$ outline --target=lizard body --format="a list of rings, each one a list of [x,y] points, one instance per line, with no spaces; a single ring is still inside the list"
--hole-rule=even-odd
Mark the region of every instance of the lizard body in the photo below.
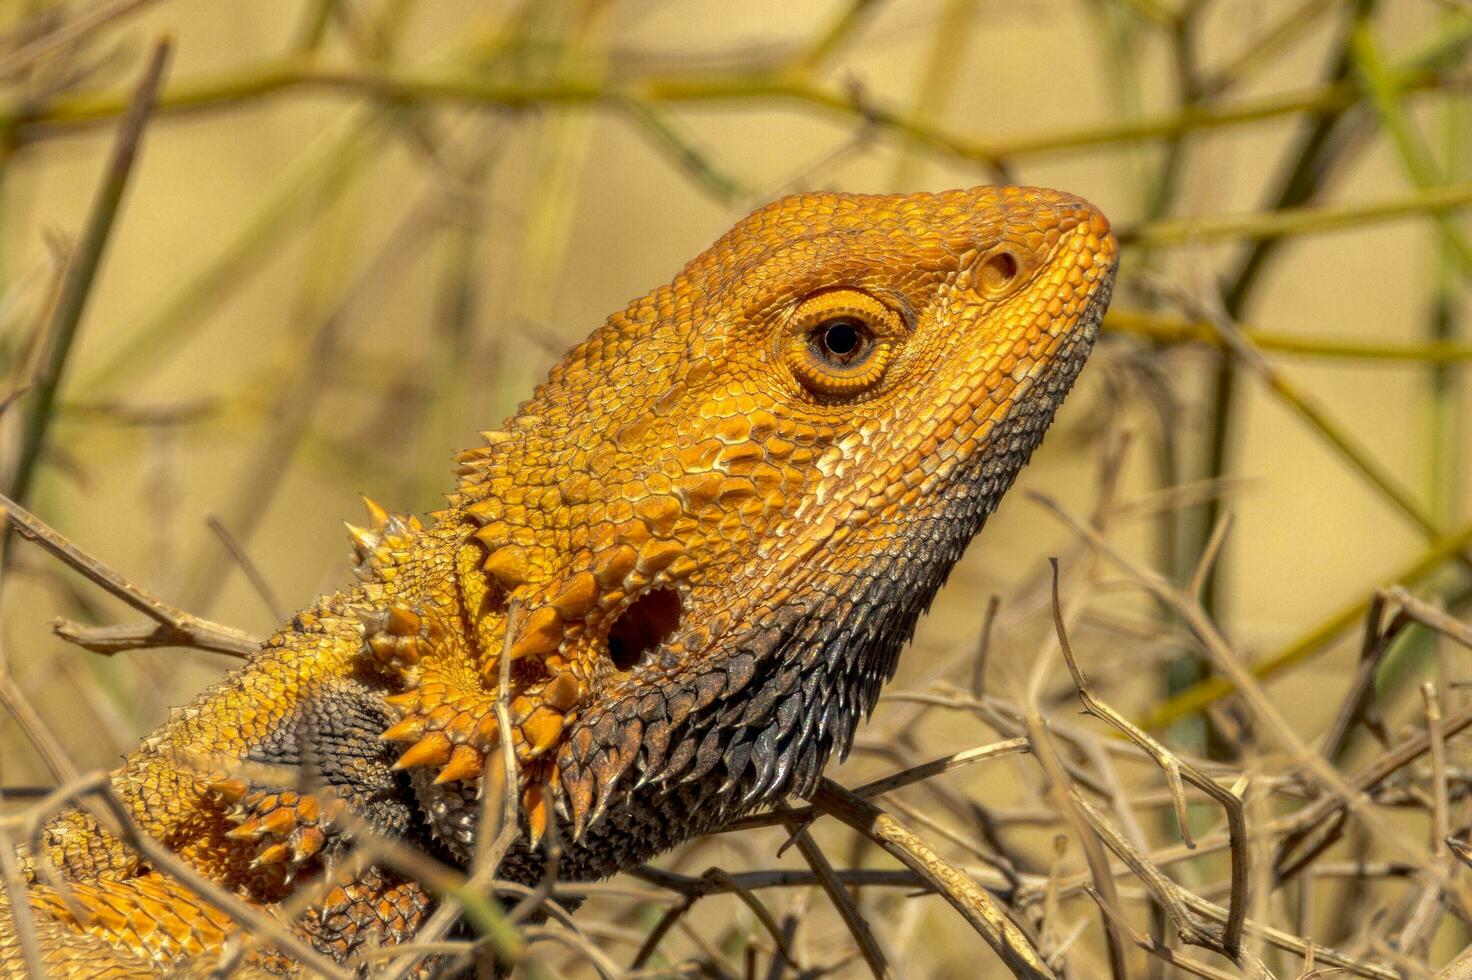
[[[601,879],[783,796],[811,790],[830,755],[845,752],[922,611],[1031,453],[1087,356],[1111,291],[1117,248],[1102,215],[1079,198],[1037,188],[984,188],[933,195],[800,194],[748,216],[672,280],[630,305],[572,350],[502,429],[458,457],[460,486],[428,526],[371,507],[368,527],[350,529],[359,556],[358,583],[298,614],[248,662],[152,733],[113,776],[112,787],[140,829],[254,905],[273,911],[323,874],[351,837],[372,831],[464,867],[474,851],[481,796],[501,772],[502,739],[515,750],[522,831],[500,875],[532,884],[543,873],[540,841],[557,822],[563,879]],[[103,976],[131,976],[217,952],[234,925],[219,911],[155,868],[85,811],[67,810],[46,825],[29,894],[48,964]],[[434,903],[421,882],[373,865],[332,888],[298,919],[298,932],[325,954],[345,963],[366,944],[407,941]],[[0,965],[14,970],[21,954],[9,916],[0,916]],[[34,874],[43,855],[71,885],[72,905]],[[290,973],[298,964],[268,951],[251,968]],[[505,678],[506,730],[495,712]]]

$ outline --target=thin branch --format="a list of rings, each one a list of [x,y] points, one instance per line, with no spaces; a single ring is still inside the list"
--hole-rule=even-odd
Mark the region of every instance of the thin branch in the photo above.
[[[289,614],[268,581],[243,546],[227,528],[217,515],[211,514],[206,516],[206,523],[230,555],[252,586],[275,622],[284,622]]]
[[[1442,880],[1446,877],[1426,864],[1420,851],[1406,840],[1404,835],[1374,810],[1372,802],[1320,756],[1309,749],[1236,656],[1198,602],[1172,587],[1155,572],[1140,565],[1120,552],[1114,545],[1049,497],[1032,492],[1030,495],[1137,581],[1156,599],[1176,613],[1196,637],[1209,656],[1213,666],[1230,679],[1262,727],[1279,747],[1293,755],[1296,762],[1330,793],[1337,796],[1385,841],[1432,876]]]
[[[1471,650],[1472,648],[1472,626],[1455,619],[1433,605],[1413,596],[1402,586],[1395,586],[1385,591],[1387,598],[1399,604],[1409,618]]]
[[[1372,595],[1361,593],[1342,607],[1276,651],[1255,661],[1250,669],[1254,678],[1267,679],[1304,662],[1328,649],[1332,644],[1364,619],[1372,601]],[[1179,719],[1201,711],[1216,701],[1233,693],[1234,685],[1228,678],[1218,675],[1203,680],[1151,709],[1141,727],[1157,731]],[[1381,579],[1399,582],[1408,586],[1418,585],[1459,554],[1472,547],[1472,522],[1434,542],[1412,562]]]
[[[961,751],[909,767],[860,785],[850,790],[856,796],[867,799],[882,795],[940,774],[988,760],[1029,751],[1029,743],[1026,737],[1017,737]],[[806,824],[818,813],[812,806],[759,813],[733,821],[720,829],[720,833],[742,831],[794,822]]]
[[[18,852],[7,828],[0,826],[0,873],[3,877],[10,914],[10,919],[28,976],[34,978],[46,977],[48,973],[45,967],[36,931],[35,915],[28,898],[25,882],[21,872]]]
[[[1248,240],[1266,240],[1318,234],[1409,217],[1446,214],[1472,205],[1472,181],[1415,191],[1362,204],[1311,206],[1263,212],[1164,220],[1146,225],[1122,228],[1117,236],[1123,245],[1151,247]]]
[[[106,591],[159,624],[159,628],[120,627],[98,631],[61,621],[52,626],[60,636],[86,646],[95,639],[99,652],[109,653],[145,646],[186,646],[247,658],[259,648],[261,641],[247,633],[197,617],[163,601],[129,582],[107,565],[73,545],[71,541],[6,496],[0,494],[0,509],[20,533]]]
[[[831,863],[808,831],[794,821],[788,825],[794,836],[797,848],[806,861],[858,946],[859,951],[876,980],[884,980],[895,976],[868,922],[835,873]]]
[[[102,28],[141,9],[156,0],[111,0],[80,11],[57,28],[38,37],[0,59],[0,80],[8,80],[27,69],[43,58],[96,32]]]
[[[1389,361],[1460,365],[1472,362],[1472,344],[1452,341],[1406,342],[1376,338],[1328,337],[1287,333],[1239,325],[1240,336],[1259,350],[1281,354],[1382,363]],[[1111,309],[1102,324],[1106,335],[1143,338],[1159,344],[1204,344],[1226,351],[1229,346],[1208,320],[1140,310]]]
[[[1062,653],[1086,711],[1118,730],[1151,756],[1165,773],[1175,807],[1178,825],[1184,842],[1193,850],[1195,845],[1190,836],[1187,806],[1181,783],[1182,778],[1204,792],[1223,808],[1227,818],[1231,869],[1231,891],[1228,920],[1221,941],[1222,951],[1235,961],[1241,953],[1241,936],[1247,910],[1247,889],[1249,881],[1248,843],[1245,813],[1241,799],[1189,763],[1179,758],[1162,744],[1132,723],[1097,695],[1076,661],[1067,633],[1058,592],[1058,568],[1056,559],[1052,559],[1054,572],[1053,589],[1053,608],[1054,622]]]
[[[1029,940],[1006,915],[991,896],[968,875],[946,861],[923,840],[912,833],[890,815],[827,779],[823,779],[809,799],[815,806],[859,832],[913,871],[938,891],[989,944],[1015,976],[1025,978],[1053,978],[1054,973],[1039,956]]]
[[[119,836],[160,871],[172,877],[233,919],[242,928],[265,938],[306,967],[331,980],[349,980],[349,974],[330,961],[271,914],[244,901],[217,883],[202,874],[162,843],[144,832],[137,826],[127,808],[111,788],[106,775],[98,773],[73,785],[71,792],[81,806],[99,820],[109,819]],[[42,804],[53,812],[65,801],[49,799]]]
[[[144,132],[153,113],[171,49],[168,39],[158,42],[142,79],[131,96],[78,246],[69,262],[53,316],[46,333],[46,348],[36,387],[29,400],[19,453],[8,483],[7,494],[18,500],[26,500],[56,412],[58,399],[69,358],[133,169]]]

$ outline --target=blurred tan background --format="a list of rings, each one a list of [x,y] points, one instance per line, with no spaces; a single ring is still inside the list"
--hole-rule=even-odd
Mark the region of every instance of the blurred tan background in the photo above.
[[[1298,111],[1184,130],[1167,214],[1151,213],[1171,143],[1110,137],[1127,123],[1175,118],[1182,110],[1181,64],[1171,27],[1189,7],[1191,68],[1199,79],[1233,71],[1217,105],[1266,105],[1320,89],[1341,43],[1351,5],[1258,0],[769,2],[484,2],[413,0],[158,0],[119,8],[83,45],[1,80],[9,143],[0,156],[0,357],[11,388],[20,383],[55,289],[58,264],[81,235],[127,96],[158,37],[173,39],[166,90],[209,96],[190,112],[168,103],[152,120],[67,366],[60,408],[27,505],[135,581],[197,613],[264,635],[277,619],[204,521],[218,514],[287,611],[346,580],[348,546],[340,521],[360,518],[359,492],[397,509],[432,510],[452,484],[448,455],[506,416],[559,354],[628,300],[666,279],[748,209],[789,190],[914,191],[996,182],[998,172],[853,107],[878,106],[969,144],[1006,150],[1011,178],[1086,195],[1129,233],[1152,221],[1265,211],[1306,120]],[[1285,402],[1244,370],[1228,420],[1231,531],[1218,598],[1223,624],[1245,656],[1268,654],[1389,578],[1425,551],[1428,536],[1383,501]],[[47,620],[127,621],[127,612],[23,542],[12,542],[0,620],[9,667],[79,768],[110,767],[145,731],[229,666],[222,656],[166,649],[99,658],[53,638]],[[1454,329],[1472,312],[1466,280],[1443,274],[1442,239],[1425,213],[1283,241],[1240,320],[1289,338],[1424,344],[1440,287]],[[1093,505],[1102,448],[1130,431],[1121,498],[1157,492],[1166,435],[1182,453],[1174,483],[1200,479],[1218,351],[1206,344],[1165,344],[1111,332],[1019,486],[1051,493],[1081,512]],[[1424,360],[1268,353],[1269,359],[1346,430],[1448,530],[1469,519],[1466,358],[1436,374]],[[977,641],[988,596],[1006,599],[988,672],[996,690],[1017,690],[1049,622],[1034,585],[1070,536],[1036,504],[1015,491],[957,570],[904,660],[893,690],[918,688]],[[1217,240],[1128,250],[1115,310],[1182,314],[1130,279],[1147,264],[1161,280],[1198,295],[1229,275],[1246,245]],[[1362,104],[1363,121],[1313,201],[1347,209],[1417,193],[1396,145]],[[1451,182],[1472,176],[1465,54],[1456,49],[1438,82],[1401,102]],[[670,78],[756,87],[749,67],[789,62],[848,12],[857,20],[812,72],[813,85],[849,107],[838,111],[775,95],[677,100]],[[1269,688],[1310,738],[1324,726],[1356,654],[1352,636]],[[1457,0],[1384,0],[1369,23],[1387,60],[1407,58],[1470,14]],[[0,721],[0,785],[49,785],[52,776],[11,720]],[[1105,624],[1080,636],[1080,655],[1101,671],[1141,656],[1145,643]],[[972,948],[935,903],[932,927],[950,938],[927,971],[961,977]],[[0,28],[16,51],[53,4],[0,0]],[[1140,518],[1119,524],[1115,538],[1158,567],[1163,524]],[[471,80],[464,91],[375,100],[382,80]],[[924,737],[943,752],[982,740],[984,729],[938,717]],[[628,95],[592,102],[536,99],[569,79]],[[1139,711],[1161,693],[1159,675],[1143,669],[1129,690]],[[23,400],[1,420],[6,465],[14,465]],[[1146,623],[1150,606],[1122,592],[1110,615]],[[839,777],[884,769],[860,752]],[[1189,513],[1179,518],[1182,552],[1193,548]]]

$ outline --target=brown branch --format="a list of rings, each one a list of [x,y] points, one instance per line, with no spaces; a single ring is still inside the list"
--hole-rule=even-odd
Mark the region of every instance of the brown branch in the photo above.
[[[772,938],[777,949],[786,960],[796,966],[798,965],[781,928],[764,904],[747,888],[727,872],[717,866],[707,870],[706,875],[738,896],[750,910]]]
[[[835,873],[831,863],[808,831],[795,822],[790,824],[796,845],[854,939],[859,951],[876,980],[884,980],[895,976],[868,922]]]
[[[36,978],[47,976],[37,935],[34,912],[29,902],[16,848],[8,830],[0,825],[0,874],[3,878],[16,940],[20,947],[27,975]]]
[[[78,772],[60,741],[36,709],[15,679],[9,665],[8,653],[4,645],[4,638],[0,635],[0,702],[16,721],[38,752],[48,768],[59,781],[65,782],[78,777]]]
[[[1403,586],[1395,586],[1385,591],[1386,598],[1399,604],[1409,617],[1430,629],[1451,639],[1466,648],[1472,649],[1472,627],[1448,615],[1441,609],[1413,596]]]
[[[1111,973],[1115,980],[1127,980],[1130,975],[1125,957],[1122,938],[1115,924],[1120,917],[1120,899],[1113,873],[1098,838],[1090,829],[1079,805],[1083,799],[1077,792],[1050,736],[1047,721],[1037,709],[1025,714],[1024,721],[1031,742],[1032,752],[1047,779],[1047,791],[1056,809],[1066,818],[1084,854],[1090,875],[1103,903],[1108,905],[1117,914],[1104,917],[1104,930],[1110,958]]]
[[[1228,921],[1221,940],[1222,951],[1236,962],[1241,952],[1241,937],[1247,909],[1248,849],[1245,812],[1241,800],[1233,793],[1173,753],[1162,744],[1132,723],[1096,694],[1077,662],[1069,641],[1058,592],[1058,565],[1056,559],[1051,559],[1053,570],[1053,610],[1054,622],[1062,653],[1086,711],[1118,730],[1151,756],[1164,771],[1174,804],[1179,830],[1188,848],[1195,849],[1195,842],[1190,838],[1188,812],[1181,778],[1203,791],[1222,807],[1227,817],[1231,871],[1231,893]]]
[[[266,578],[252,559],[242,543],[234,536],[217,515],[209,514],[204,520],[234,561],[264,604],[273,621],[284,622],[289,614]]]
[[[447,893],[449,900],[442,903],[416,933],[411,942],[418,944],[438,942],[460,917],[465,896],[481,896],[491,886],[500,863],[519,835],[519,783],[517,758],[509,734],[512,730],[507,706],[510,658],[502,655],[497,699],[494,706],[499,724],[502,768],[496,770],[488,760],[480,778],[485,783],[498,774],[500,785],[500,811],[496,811],[497,794],[488,787],[483,793],[480,817],[476,835],[477,848],[472,856],[470,874],[464,886]],[[505,930],[497,930],[493,939],[499,938],[498,958],[509,966],[514,966],[524,953],[514,925],[504,922]],[[521,604],[513,602],[508,607],[501,649],[506,651],[521,619]],[[402,980],[416,966],[416,957],[403,957],[387,970],[384,980]],[[497,833],[491,834],[492,823],[498,823]]]
[[[912,766],[853,788],[849,791],[862,798],[869,799],[950,771],[991,759],[1030,751],[1026,737],[1017,737],[960,751]],[[809,823],[818,813],[811,805],[764,812],[738,819],[722,827],[717,833],[742,831],[796,822]]]
[[[1331,794],[1337,796],[1384,840],[1409,859],[1420,864],[1428,874],[1441,878],[1403,834],[1375,811],[1370,801],[1317,753],[1311,751],[1264,692],[1261,685],[1231,649],[1199,602],[1173,587],[1158,574],[1127,557],[1091,527],[1081,521],[1051,498],[1032,492],[1031,497],[1040,503],[1132,577],[1160,602],[1175,612],[1192,632],[1210,658],[1212,665],[1230,681],[1276,744],[1294,757],[1296,762]]]
[[[71,541],[9,498],[0,493],[0,509],[21,534],[106,591],[157,623],[156,629],[125,626],[96,630],[59,620],[53,623],[53,630],[61,637],[104,653],[147,646],[182,646],[215,651],[244,658],[255,652],[262,641],[244,632],[199,618],[156,597],[128,581],[109,566],[75,546]]]
[[[964,872],[947,862],[925,842],[888,814],[828,779],[822,779],[817,789],[807,798],[820,810],[838,819],[862,834],[933,886],[987,942],[1016,977],[1028,978],[1054,978],[1054,973],[1041,959],[1026,936],[1007,917],[992,897]]]

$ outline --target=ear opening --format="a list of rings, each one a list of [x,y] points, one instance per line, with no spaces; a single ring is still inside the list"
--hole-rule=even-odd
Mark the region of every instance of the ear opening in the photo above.
[[[682,606],[679,594],[671,588],[658,588],[645,593],[620,614],[611,627],[608,638],[608,650],[615,667],[621,671],[629,671],[636,667],[648,653],[665,641],[678,628],[682,613]]]

